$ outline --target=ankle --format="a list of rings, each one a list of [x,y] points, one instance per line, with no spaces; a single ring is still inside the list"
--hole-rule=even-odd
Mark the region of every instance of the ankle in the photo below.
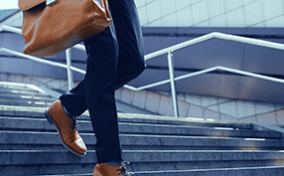
[[[113,166],[121,165],[122,163],[122,161],[110,161],[108,162],[103,162],[106,164]]]
[[[66,108],[62,103],[61,105],[63,110],[67,115],[69,117],[73,119],[76,117],[72,115]]]

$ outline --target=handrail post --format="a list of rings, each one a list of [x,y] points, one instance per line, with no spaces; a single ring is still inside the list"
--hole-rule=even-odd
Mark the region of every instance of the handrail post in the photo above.
[[[74,85],[73,80],[73,76],[71,68],[71,50],[70,48],[65,51],[66,55],[67,72],[68,82],[68,86],[69,90],[72,89]]]
[[[169,72],[171,88],[172,100],[173,101],[174,113],[175,117],[179,117],[178,104],[176,92],[175,80],[173,79],[175,79],[174,70],[173,58],[173,54],[172,52],[168,52],[168,62]]]

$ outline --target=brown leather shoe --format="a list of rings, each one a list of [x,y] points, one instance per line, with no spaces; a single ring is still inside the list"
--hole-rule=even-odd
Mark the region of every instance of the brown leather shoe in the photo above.
[[[78,156],[83,156],[85,155],[87,150],[84,142],[78,133],[77,129],[76,128],[76,117],[69,117],[63,109],[61,102],[58,100],[53,103],[45,113],[45,115],[48,120],[51,124],[55,124],[55,126],[58,132],[61,139],[62,144],[71,152]]]
[[[110,164],[101,163],[100,164],[96,164],[94,171],[92,176],[119,176],[117,175],[126,176],[132,176],[131,172],[128,171],[125,165],[127,164],[121,164],[116,166],[108,165]]]

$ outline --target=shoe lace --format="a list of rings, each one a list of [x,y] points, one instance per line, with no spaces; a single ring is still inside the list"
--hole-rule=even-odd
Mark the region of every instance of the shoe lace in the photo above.
[[[125,166],[130,164],[130,162],[123,162],[120,167],[117,171],[119,171],[119,174],[117,175],[128,176],[132,176],[132,173],[126,168],[127,167]]]
[[[78,129],[77,128],[77,124],[76,117],[71,117],[72,121],[71,128],[74,130]]]

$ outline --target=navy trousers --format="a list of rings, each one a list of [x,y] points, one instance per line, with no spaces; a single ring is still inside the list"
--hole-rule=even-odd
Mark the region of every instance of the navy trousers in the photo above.
[[[98,163],[113,161],[122,161],[120,140],[119,142],[117,113],[114,96],[115,90],[121,87],[128,82],[136,77],[145,69],[144,56],[144,47],[141,29],[134,0],[109,0],[109,5],[113,20],[113,24],[97,35],[88,39],[84,42],[87,54],[87,63],[86,74],[83,80],[74,88],[61,96],[60,99],[67,112],[73,116],[80,116],[84,111],[88,109],[97,141],[95,146]]]

